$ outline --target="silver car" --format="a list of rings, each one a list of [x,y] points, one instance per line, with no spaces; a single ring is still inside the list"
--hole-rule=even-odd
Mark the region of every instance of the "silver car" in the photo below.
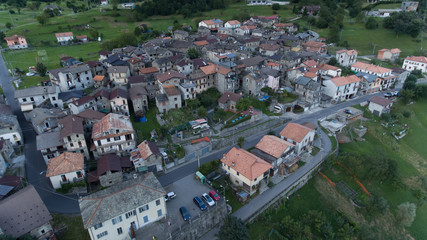
[[[210,207],[215,205],[215,203],[211,197],[206,193],[203,193],[202,196],[202,198]]]

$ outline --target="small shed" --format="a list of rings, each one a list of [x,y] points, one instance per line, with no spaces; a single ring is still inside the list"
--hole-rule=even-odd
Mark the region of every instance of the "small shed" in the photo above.
[[[197,171],[196,174],[196,178],[198,181],[199,179],[202,184],[206,183],[207,178],[206,180],[206,178],[201,172]]]

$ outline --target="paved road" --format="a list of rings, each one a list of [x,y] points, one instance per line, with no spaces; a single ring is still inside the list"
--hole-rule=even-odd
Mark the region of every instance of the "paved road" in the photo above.
[[[9,75],[2,57],[0,57],[0,81],[8,103],[11,107],[14,114],[18,116],[18,120],[24,135],[24,149],[26,160],[26,173],[28,182],[35,187],[43,201],[46,205],[50,212],[59,213],[79,213],[80,211],[76,197],[57,194],[51,186],[49,179],[45,177],[44,171],[46,170],[46,165],[40,152],[36,148],[36,133],[31,126],[25,119],[16,100],[14,98],[14,89],[12,85],[12,79]]]

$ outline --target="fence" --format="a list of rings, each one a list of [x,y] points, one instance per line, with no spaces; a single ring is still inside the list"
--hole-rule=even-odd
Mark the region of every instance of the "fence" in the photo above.
[[[206,146],[193,152],[186,154],[186,156],[173,162],[166,165],[166,169],[169,169],[176,166],[176,165],[180,165],[190,161],[194,160],[198,157],[201,157],[209,153],[212,149],[212,144],[210,144]]]

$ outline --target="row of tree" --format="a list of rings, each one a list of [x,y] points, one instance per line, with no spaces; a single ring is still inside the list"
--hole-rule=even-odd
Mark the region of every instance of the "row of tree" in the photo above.
[[[417,84],[418,78],[419,77],[423,76],[420,70],[414,70],[416,71],[412,71],[405,81],[402,89],[400,93],[402,97],[402,101],[406,104],[412,100],[415,99],[419,100],[423,99],[427,99],[427,85],[425,84]]]

